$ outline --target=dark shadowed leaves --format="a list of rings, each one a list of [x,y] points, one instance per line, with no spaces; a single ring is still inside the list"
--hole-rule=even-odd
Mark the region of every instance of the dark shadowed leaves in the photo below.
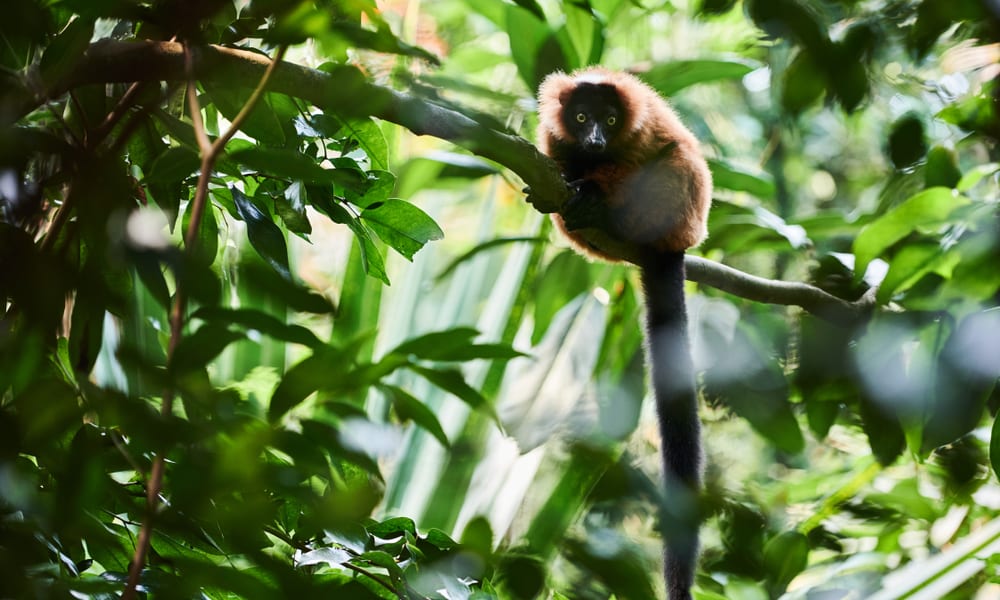
[[[286,279],[291,280],[286,243],[282,232],[267,214],[235,187],[231,187],[230,190],[240,216],[246,223],[248,236],[250,243],[262,258]]]

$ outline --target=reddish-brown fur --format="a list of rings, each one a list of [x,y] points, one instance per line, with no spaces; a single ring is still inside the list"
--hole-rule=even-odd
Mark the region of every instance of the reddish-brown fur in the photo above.
[[[583,178],[597,182],[620,223],[619,230],[626,232],[628,240],[614,239],[604,230],[586,229],[568,232],[559,214],[551,215],[555,224],[583,254],[613,262],[630,260],[635,246],[651,246],[660,251],[682,251],[699,244],[707,235],[706,220],[711,201],[712,184],[711,175],[694,136],[681,122],[670,106],[651,88],[630,74],[592,66],[568,75],[560,72],[549,75],[540,86],[538,141],[541,151],[559,161],[552,151],[555,144],[576,141],[563,125],[560,116],[567,97],[581,81],[613,85],[622,102],[624,122],[618,134],[610,140],[605,153],[611,160],[585,173]]]

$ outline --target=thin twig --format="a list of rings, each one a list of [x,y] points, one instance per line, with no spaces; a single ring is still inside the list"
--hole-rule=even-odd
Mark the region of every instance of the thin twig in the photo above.
[[[186,60],[188,83],[188,98],[191,103],[192,123],[202,151],[202,162],[195,197],[192,202],[190,221],[184,239],[185,252],[189,254],[195,250],[198,231],[207,201],[207,188],[215,163],[225,146],[242,124],[264,92],[267,83],[287,48],[283,45],[278,48],[275,57],[264,73],[254,91],[226,132],[212,143],[208,144],[193,84],[194,75],[191,60]],[[151,541],[154,515],[158,506],[165,467],[165,454],[161,450],[154,458],[147,486],[147,508],[130,567],[128,581],[121,600],[131,600],[135,598],[136,591]],[[182,282],[178,281],[170,314],[170,335],[167,352],[167,365],[169,371],[182,335],[185,320],[186,294]],[[161,415],[167,417],[172,413],[175,390],[171,386],[164,391],[161,407]],[[187,57],[191,53],[185,50]]]

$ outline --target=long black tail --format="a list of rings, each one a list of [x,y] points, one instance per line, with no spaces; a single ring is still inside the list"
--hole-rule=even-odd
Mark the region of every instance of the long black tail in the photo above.
[[[661,520],[665,546],[665,576],[670,600],[689,600],[698,551],[698,496],[702,456],[695,381],[689,341],[684,289],[684,252],[652,252],[644,257],[640,266],[646,304],[647,337],[651,379],[654,391],[661,438],[666,493]]]

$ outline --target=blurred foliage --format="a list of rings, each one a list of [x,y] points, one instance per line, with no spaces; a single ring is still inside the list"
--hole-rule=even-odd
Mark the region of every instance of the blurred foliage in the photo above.
[[[586,263],[557,242],[501,167],[377,120],[324,112],[300,98],[267,92],[214,168],[205,215],[191,210],[202,163],[183,84],[145,80],[81,86],[50,99],[43,91],[77,69],[90,44],[104,40],[183,40],[267,51],[288,43],[290,60],[331,72],[346,62],[359,66],[370,81],[469,113],[480,125],[533,135],[533,89],[548,72],[595,63],[634,69],[669,99],[706,147],[717,189],[704,255],[761,276],[806,281],[849,300],[877,285],[878,309],[869,322],[845,328],[793,309],[756,304],[703,288],[689,290],[692,333],[704,394],[708,466],[698,598],[986,597],[997,590],[1000,559],[1000,419],[1000,155],[1000,14],[991,0],[504,1],[243,0],[14,0],[0,22],[0,571],[4,598],[119,597],[148,511],[146,492],[154,456],[167,462],[139,594],[161,598],[645,598],[661,593],[656,507],[662,501],[654,436],[646,414],[637,281],[625,267]],[[206,80],[198,85],[201,120],[210,138],[225,132],[257,81],[235,87]],[[180,337],[172,340],[169,315],[183,295],[188,311]],[[194,218],[197,244],[185,248],[180,238]]]

